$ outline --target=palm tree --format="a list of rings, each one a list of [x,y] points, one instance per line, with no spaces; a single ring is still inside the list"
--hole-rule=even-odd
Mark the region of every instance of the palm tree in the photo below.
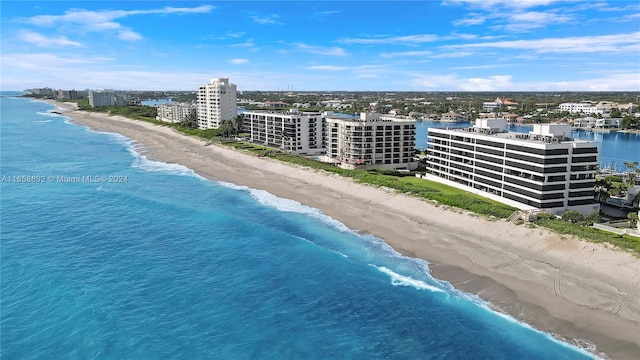
[[[632,171],[639,166],[639,162],[637,161],[627,161],[623,163],[627,169],[627,171],[625,174],[625,182],[631,185],[631,186],[635,185],[636,176],[636,172]]]
[[[244,128],[244,116],[242,115],[237,115],[235,119],[233,120],[233,124],[235,131],[236,134],[243,132]]]
[[[229,137],[230,135],[235,133],[234,122],[233,120],[227,119],[222,121],[220,127],[219,126],[220,134],[225,137]]]
[[[285,145],[285,141],[289,143],[290,137],[288,134],[285,130],[282,130],[280,133],[280,134],[282,141],[281,149],[284,150],[286,149]]]

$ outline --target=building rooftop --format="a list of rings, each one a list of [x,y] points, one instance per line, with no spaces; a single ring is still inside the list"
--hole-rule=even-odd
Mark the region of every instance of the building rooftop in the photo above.
[[[510,139],[527,142],[536,143],[545,143],[549,144],[556,143],[565,143],[569,142],[578,143],[593,143],[593,141],[570,138],[571,126],[567,124],[535,124],[533,130],[528,133],[513,132],[506,130],[506,119],[478,119],[474,127],[446,129],[452,131],[470,133],[489,137],[493,137],[503,139]]]

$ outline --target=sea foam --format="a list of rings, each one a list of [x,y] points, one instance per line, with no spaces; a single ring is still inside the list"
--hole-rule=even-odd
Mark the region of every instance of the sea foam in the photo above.
[[[411,287],[415,288],[419,290],[427,290],[433,292],[443,293],[447,293],[446,291],[437,287],[430,285],[423,281],[399,274],[385,267],[372,265],[380,271],[390,276],[391,280],[391,284],[394,286],[400,286]]]

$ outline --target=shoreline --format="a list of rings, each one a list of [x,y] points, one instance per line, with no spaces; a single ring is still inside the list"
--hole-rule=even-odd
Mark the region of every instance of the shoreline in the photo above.
[[[605,245],[584,242],[539,228],[529,228],[502,221],[490,221],[465,212],[442,207],[414,198],[381,189],[355,183],[350,179],[268,159],[256,157],[216,145],[206,146],[204,141],[178,133],[170,128],[116,116],[77,111],[72,104],[47,101],[69,117],[71,122],[94,130],[117,133],[132,139],[149,159],[184,165],[209,180],[223,181],[267,191],[277,196],[294,200],[314,208],[343,223],[354,231],[370,233],[382,239],[402,255],[424,259],[430,262],[429,268],[434,278],[450,282],[455,288],[478,296],[497,310],[574,345],[581,340],[596,344],[597,352],[615,359],[636,359],[640,351],[640,260],[632,255]]]

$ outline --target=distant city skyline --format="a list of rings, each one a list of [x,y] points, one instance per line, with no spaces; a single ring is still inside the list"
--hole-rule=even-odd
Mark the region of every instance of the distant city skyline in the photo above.
[[[108,2],[76,1],[1,1],[1,89],[7,91],[38,87],[70,89],[163,90],[192,90],[214,78],[228,78],[241,91],[491,91],[640,91],[640,4],[634,1],[488,0],[445,0],[441,1],[361,1],[339,2],[283,1],[173,1],[112,1]]]

